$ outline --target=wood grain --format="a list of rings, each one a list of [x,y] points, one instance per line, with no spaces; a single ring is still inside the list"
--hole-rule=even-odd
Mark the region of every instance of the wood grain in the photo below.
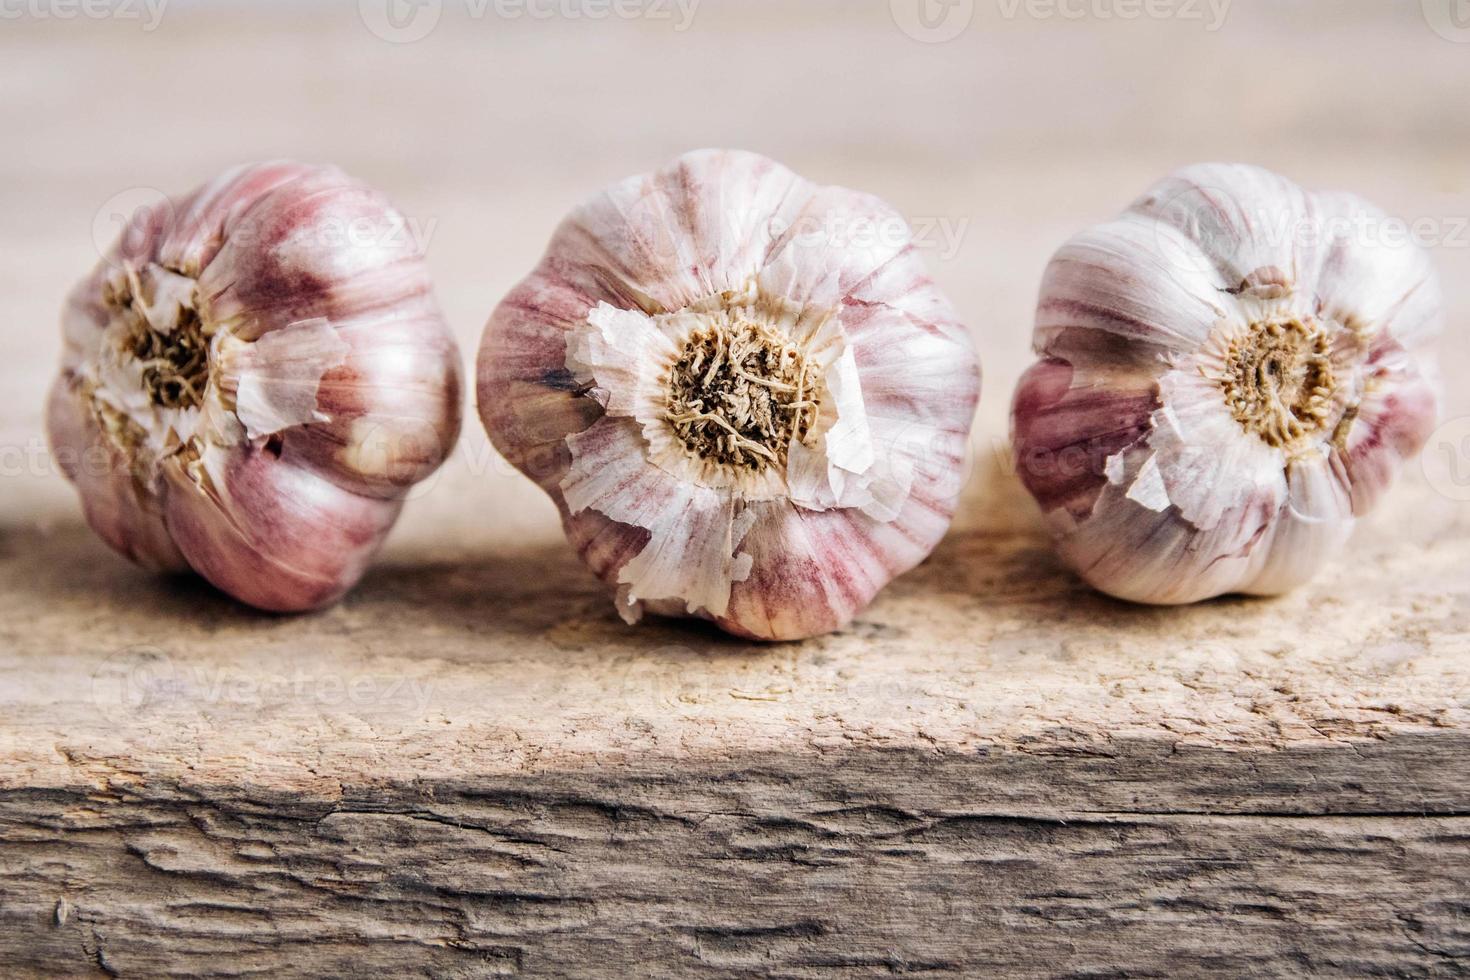
[[[1034,532],[961,532],[844,634],[783,648],[742,646],[699,627],[663,623],[628,632],[563,550],[382,568],[343,607],[315,617],[279,620],[246,612],[192,583],[152,583],[110,558],[77,572],[93,545],[81,531],[6,539],[0,566],[9,710],[0,728],[0,961],[22,973],[339,975],[366,964],[393,975],[870,975],[889,972],[978,976],[1462,976],[1470,965],[1470,754],[1463,593],[1441,587],[1465,546],[1403,554],[1402,542],[1360,540],[1355,562],[1301,595],[1273,601],[1228,600],[1165,613],[1095,598],[1058,570]],[[1351,582],[1394,584],[1368,606]],[[35,576],[35,554],[57,571]],[[175,632],[161,641],[155,615]]]
[[[543,772],[530,779],[403,784],[330,800],[248,791],[229,796],[155,784],[144,792],[8,794],[1,809],[9,841],[0,864],[0,954],[14,969],[123,975],[342,975],[368,967],[392,975],[693,976],[747,972],[786,977],[888,974],[992,976],[1464,976],[1470,936],[1463,856],[1470,841],[1470,816],[1328,817],[1036,812],[1001,814],[972,800],[975,787],[1013,774],[980,758],[936,761],[924,752],[842,753],[800,765],[789,754],[741,758],[695,771],[666,767],[601,775]]]
[[[1456,977],[1470,974],[1470,519],[1458,475],[1470,469],[1455,421],[1469,416],[1467,314],[1470,119],[1462,111],[1470,48],[1435,35],[1414,5],[1235,3],[1217,33],[1185,20],[1005,17],[1002,5],[977,4],[974,25],[950,44],[920,44],[898,30],[886,4],[705,4],[686,33],[656,22],[468,18],[451,2],[443,26],[417,45],[378,42],[350,7],[180,5],[151,33],[121,21],[5,20],[0,45],[7,153],[0,155],[0,341],[0,927],[0,976],[577,976]],[[560,214],[595,187],[701,144],[766,151],[814,178],[879,192],[916,221],[948,221],[955,247],[934,249],[933,271],[973,324],[987,368],[969,492],[951,537],[844,632],[798,645],[752,646],[679,622],[626,628],[562,542],[550,505],[494,455],[473,423],[452,464],[411,504],[382,561],[344,604],[315,616],[253,614],[192,580],[156,580],[111,555],[92,537],[38,439],[61,294],[96,258],[92,232],[115,196],[137,186],[181,190],[230,163],[280,154],[334,162],[383,186],[425,225],[444,304],[468,354],[492,305],[533,262]],[[1057,565],[1004,458],[1008,390],[1025,364],[1032,303],[1045,258],[1073,230],[1115,212],[1176,164],[1223,157],[1261,161],[1314,186],[1346,186],[1433,227],[1453,325],[1441,348],[1449,423],[1340,560],[1304,590],[1276,600],[1225,599],[1181,609],[1134,608],[1090,593]]]

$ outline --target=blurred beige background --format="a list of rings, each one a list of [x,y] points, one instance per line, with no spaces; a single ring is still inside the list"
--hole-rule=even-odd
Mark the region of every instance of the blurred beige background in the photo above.
[[[1451,303],[1451,336],[1443,346],[1452,416],[1470,410],[1470,396],[1454,383],[1469,347],[1454,335],[1470,304],[1470,6],[1451,4],[1221,0],[447,0],[240,4],[150,0],[0,0],[0,133],[0,291],[6,356],[0,359],[0,527],[45,527],[77,521],[76,501],[44,456],[40,407],[58,354],[57,312],[64,293],[96,260],[130,201],[151,188],[180,193],[236,162],[280,156],[333,162],[385,189],[424,234],[447,314],[471,363],[485,316],[532,265],[562,213],[601,186],[695,147],[721,144],[766,152],[813,179],[874,191],[929,231],[931,267],[976,332],[987,374],[975,444],[981,466],[994,469],[1012,383],[1026,361],[1034,293],[1049,253],[1074,230],[1115,213],[1158,176],[1183,163],[1221,157],[1262,163],[1310,185],[1355,189],[1406,220],[1426,222]],[[493,455],[469,405],[465,439],[449,466],[408,511],[390,546],[401,555],[430,543],[474,550],[558,536],[550,503]],[[1432,493],[1411,520],[1454,522],[1459,502]],[[960,520],[972,524],[1023,505],[1008,491],[1006,507],[971,506]]]

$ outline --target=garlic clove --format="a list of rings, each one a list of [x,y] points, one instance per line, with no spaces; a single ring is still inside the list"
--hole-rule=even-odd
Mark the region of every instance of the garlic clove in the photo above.
[[[1155,509],[1176,508],[1180,516],[1199,529],[1212,529],[1238,515],[1277,510],[1287,503],[1287,477],[1280,450],[1257,438],[1240,438],[1240,424],[1231,416],[1217,382],[1187,368],[1167,371],[1158,381],[1163,406],[1154,412],[1146,451],[1163,495],[1152,505]],[[1244,545],[1244,540],[1229,539],[1232,544]],[[1130,497],[1136,493],[1129,484]]]
[[[438,310],[428,303],[424,308],[363,315],[338,324],[335,334],[345,347],[342,362],[323,375],[316,389],[317,422],[302,429],[299,438],[286,443],[285,450],[304,465],[314,467],[343,488],[371,496],[396,497],[431,476],[458,441],[461,419],[458,412],[445,412],[445,404],[459,405],[462,397],[462,375],[457,346],[451,337],[432,328],[439,320]]]
[[[1121,599],[1158,604],[1187,604],[1233,590],[1251,568],[1248,548],[1260,523],[1247,524],[1245,515],[1222,526],[1200,532],[1171,514],[1128,499],[1125,489],[1109,483],[1100,493],[1091,517],[1058,541],[1058,553],[1089,585]]]
[[[329,419],[317,406],[322,379],[345,362],[348,348],[331,321],[320,318],[299,321],[263,334],[249,343],[229,335],[216,342],[211,353],[221,390],[233,396],[234,413],[249,440],[257,441],[295,427]]]
[[[1107,483],[1108,462],[1151,431],[1153,413],[1161,406],[1153,375],[1111,367],[1094,372],[1078,367],[1087,361],[1051,357],[1037,362],[1022,377],[1012,399],[1012,443],[1017,449],[1018,469],[1029,491],[1057,526],[1069,529],[1091,514],[1098,492]],[[1068,350],[1070,343],[1052,345]],[[1075,341],[1079,352],[1085,344]]]
[[[284,465],[267,449],[239,452],[209,450],[200,462],[203,478],[174,463],[166,467],[165,521],[168,531],[190,566],[216,587],[257,608],[278,612],[297,612],[321,607],[339,599],[360,577],[399,513],[402,501],[377,499],[352,493],[302,467]]]
[[[1082,232],[1059,250],[1045,272],[1036,319],[1035,344],[1042,349],[1053,351],[1053,337],[1080,329],[1095,330],[1119,339],[1112,352],[1145,360],[1169,352],[1188,352],[1205,341],[1230,308],[1218,297],[1230,284],[1204,259],[1195,242],[1177,229],[1135,214]]]
[[[497,448],[557,502],[569,540],[616,594],[618,613],[633,622],[643,613],[704,616],[734,634],[788,640],[841,627],[890,579],[926,556],[947,527],[958,494],[980,377],[971,340],[918,261],[908,228],[893,211],[866,194],[814,186],[764,157],[729,151],[698,151],[657,172],[619,183],[577,210],[559,227],[541,264],[505,298],[490,319],[478,362],[480,413]]]
[[[156,212],[157,216],[173,218],[160,224],[158,242],[123,254],[121,258],[140,263],[155,260],[160,264],[196,276],[213,262],[219,251],[241,227],[243,217],[277,190],[299,183],[320,169],[291,161],[272,161],[250,165],[242,165],[229,169],[167,210]]]
[[[52,446],[66,449],[56,455],[66,477],[78,486],[88,523],[112,548],[138,564],[153,571],[172,572],[187,570],[187,563],[166,531],[162,513],[123,454],[104,436],[95,417],[83,409],[83,403],[65,380],[59,378],[53,385],[46,413],[47,435]]]
[[[1307,260],[1317,247],[1311,236],[1299,234],[1296,219],[1311,222],[1316,202],[1294,182],[1257,166],[1238,164],[1203,164],[1186,167],[1160,181],[1129,208],[1131,215],[1175,229],[1197,246],[1201,261],[1196,265],[1201,274],[1215,274],[1232,289],[1245,282],[1257,284],[1294,275],[1311,264]],[[1163,252],[1176,262],[1188,254]]]
[[[1230,592],[1275,594],[1299,584],[1343,545],[1356,517],[1371,508],[1403,460],[1419,450],[1434,425],[1435,398],[1419,348],[1439,330],[1441,297],[1426,255],[1406,241],[1388,236],[1384,214],[1351,195],[1310,193],[1257,167],[1206,164],[1174,174],[1141,197],[1123,217],[1081,233],[1058,252],[1043,281],[1034,340],[1040,361],[1025,374],[1012,403],[1012,431],[1020,477],[1046,514],[1063,556],[1094,587],[1124,598],[1148,602],[1186,602]]]
[[[1443,300],[1441,287],[1427,251],[1394,238],[1392,219],[1380,209],[1356,196],[1340,193],[1317,195],[1315,201],[1319,219],[1326,229],[1314,273],[1317,294],[1327,306],[1329,315],[1369,327],[1376,336],[1391,335],[1402,348],[1412,349],[1432,340],[1442,328]]]
[[[1350,487],[1355,515],[1367,514],[1391,484],[1400,466],[1413,458],[1432,435],[1438,419],[1438,400],[1435,384],[1420,373],[1420,367],[1408,353],[1391,342],[1382,342],[1371,356],[1377,374],[1365,391],[1343,446],[1344,479]]]
[[[897,212],[872,195],[833,187],[811,188],[799,211],[792,205],[801,198],[794,198],[786,210],[773,218],[773,229],[779,232],[769,259],[762,265],[757,278],[762,290],[784,298],[805,311],[821,311],[843,305],[873,274],[907,274],[915,286],[928,280],[923,268],[913,263],[900,261],[896,270],[885,267],[911,247],[907,224]],[[889,283],[899,291],[906,283]]]
[[[1261,560],[1242,591],[1263,595],[1273,595],[1287,591],[1308,578],[1344,545],[1352,530],[1352,501],[1339,468],[1341,462],[1326,454],[1317,454],[1299,461],[1287,473],[1289,485],[1286,503],[1272,527],[1270,540],[1262,542],[1258,550]]]
[[[781,233],[795,224],[812,187],[782,166],[753,154],[706,150],[690,152],[660,171],[623,180],[587,202],[559,228],[547,252],[557,257],[556,271],[583,296],[622,308],[679,310],[715,293],[741,288],[779,248]]]
[[[252,206],[231,215],[223,226],[224,243],[198,278],[203,313],[210,321],[228,325],[239,339],[252,342],[270,331],[320,317],[334,322],[429,295],[433,285],[404,218],[386,207],[373,189],[346,181],[334,170],[313,171],[271,191]]]
[[[62,370],[68,374],[78,372],[91,355],[102,343],[104,334],[110,321],[110,314],[102,298],[103,284],[96,275],[68,293],[62,312]]]
[[[728,607],[730,584],[749,575],[749,561],[734,557],[753,514],[736,519],[735,499],[712,488],[681,480],[645,459],[645,448],[638,426],[628,419],[606,417],[568,439],[574,463],[562,485],[566,506],[573,515],[591,509],[618,523],[643,528],[678,526],[687,533],[677,535],[653,534],[649,543],[623,564],[621,582],[629,586],[629,602],[679,596],[690,613],[703,608],[718,617]]]
[[[742,541],[742,550],[751,559],[752,574],[733,586],[728,613],[715,621],[728,632],[754,639],[793,638],[818,635],[840,629],[872,601],[889,580],[921,561],[931,548],[925,544],[946,529],[950,520],[943,504],[933,513],[914,502],[903,512],[901,521],[875,521],[850,508],[815,512],[772,504],[761,505],[758,519]]]

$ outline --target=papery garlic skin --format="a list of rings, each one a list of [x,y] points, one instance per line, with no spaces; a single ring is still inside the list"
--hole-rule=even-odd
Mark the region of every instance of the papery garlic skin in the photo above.
[[[49,400],[48,431],[54,455],[78,488],[89,525],[115,550],[150,569],[197,572],[223,591],[262,610],[301,611],[332,603],[356,583],[396,519],[406,493],[438,467],[458,439],[462,383],[459,352],[434,299],[428,270],[404,218],[374,190],[333,168],[278,162],[235,168],[182,200],[140,209],[104,260],[71,294],[64,311],[62,368]]]
[[[926,557],[947,530],[963,480],[968,435],[978,397],[979,367],[969,334],[924,271],[906,222],[873,196],[809,183],[773,161],[751,153],[713,150],[688,153],[660,171],[621,182],[574,211],[559,228],[538,268],[501,303],[487,325],[478,367],[479,411],[497,449],[545,490],[559,507],[567,535],[591,569],[617,591],[618,610],[631,623],[644,612],[704,617],[737,635],[768,640],[797,639],[843,627],[888,582]]]
[[[1020,478],[1043,509],[1064,560],[1100,591],[1143,603],[1185,603],[1228,593],[1277,594],[1304,583],[1343,546],[1357,517],[1370,511],[1404,461],[1418,452],[1434,428],[1437,408],[1432,369],[1422,350],[1442,326],[1441,297],[1428,257],[1375,208],[1350,194],[1314,194],[1258,167],[1214,164],[1189,167],[1156,185],[1117,220],[1082,232],[1054,256],[1042,285],[1033,345],[1041,359],[1021,380],[1012,405],[1012,436]]]

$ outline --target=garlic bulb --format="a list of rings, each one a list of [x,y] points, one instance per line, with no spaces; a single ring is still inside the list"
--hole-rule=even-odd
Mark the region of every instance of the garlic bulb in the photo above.
[[[354,585],[393,523],[407,489],[437,468],[458,437],[461,381],[459,353],[433,298],[428,271],[402,217],[377,192],[334,169],[272,162],[233,170],[180,201],[141,209],[97,269],[69,297],[63,319],[63,367],[49,399],[48,428],[54,455],[79,490],[88,523],[113,548],[147,568],[194,571],[237,599],[271,611],[307,610],[333,601]]]
[[[1062,557],[1096,588],[1143,603],[1183,603],[1227,593],[1276,594],[1304,582],[1345,542],[1356,518],[1372,508],[1403,461],[1418,451],[1434,427],[1437,400],[1420,350],[1441,326],[1440,293],[1427,256],[1371,205],[1351,195],[1310,193],[1269,172],[1249,166],[1204,165],[1189,168],[1161,182],[1113,222],[1090,229],[1066,244],[1050,263],[1041,291],[1033,344],[1041,360],[1026,373],[1013,399],[1012,430],[1019,474],[1056,533]]]
[[[572,213],[556,233],[541,264],[499,306],[488,323],[479,361],[479,410],[497,449],[556,500],[569,538],[592,570],[617,591],[616,607],[632,623],[644,612],[705,617],[738,636],[775,640],[810,636],[844,626],[891,579],[921,561],[942,537],[954,510],[979,386],[978,365],[968,333],[920,265],[907,224],[873,196],[811,184],[768,159],[745,152],[703,151],[685,155],[663,170],[616,184]]]

